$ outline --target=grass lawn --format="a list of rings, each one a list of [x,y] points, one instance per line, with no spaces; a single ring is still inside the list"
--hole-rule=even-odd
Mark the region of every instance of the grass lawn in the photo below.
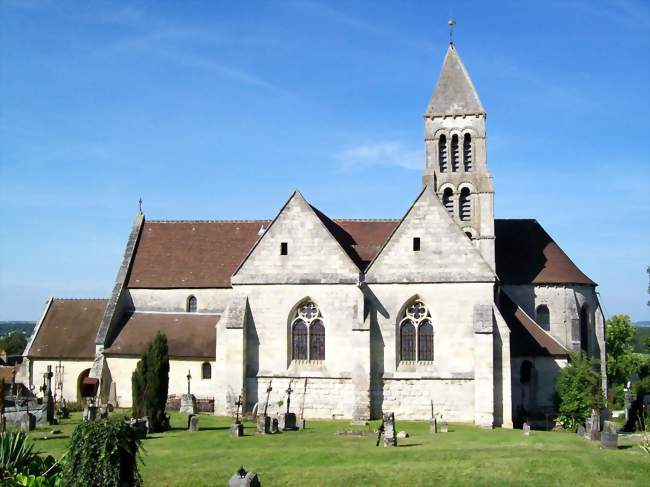
[[[338,429],[353,429],[347,421],[307,421],[307,430],[257,437],[253,423],[245,423],[245,438],[230,438],[228,429],[231,419],[206,415],[200,415],[201,431],[192,433],[185,431],[187,416],[172,412],[172,430],[163,434],[152,435],[143,442],[144,448],[142,472],[146,486],[225,486],[230,476],[243,464],[246,468],[257,471],[263,486],[344,486],[517,485],[609,485],[613,486],[650,485],[650,460],[633,441],[621,441],[618,450],[601,450],[598,446],[569,433],[532,431],[530,437],[524,437],[520,430],[482,430],[472,426],[450,424],[450,433],[430,435],[427,422],[397,421],[397,428],[408,432],[412,437],[398,441],[398,448],[375,448],[375,437],[339,437],[334,434]],[[50,435],[51,427],[37,429],[32,434],[40,451],[59,457],[64,453],[72,431],[80,419],[80,413],[76,413],[57,427],[63,434]]]

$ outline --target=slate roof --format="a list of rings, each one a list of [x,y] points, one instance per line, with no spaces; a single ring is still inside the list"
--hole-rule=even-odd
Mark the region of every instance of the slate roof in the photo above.
[[[562,250],[537,221],[533,219],[518,219],[500,220],[496,219],[495,224],[495,231],[496,239],[495,246],[497,275],[503,284],[574,284],[597,285],[580,270]]]
[[[514,357],[529,356],[568,356],[568,350],[543,329],[530,317],[509,297],[507,293],[502,291],[499,295],[499,303],[498,307],[511,332],[510,340],[511,348],[511,355]]]
[[[118,336],[109,348],[104,351],[106,356],[140,356],[159,330],[167,336],[170,357],[183,358],[214,358],[216,347],[216,336],[215,327],[221,317],[211,314],[187,313],[169,313],[135,312],[129,316]]]
[[[78,359],[94,359],[95,353],[95,340],[98,328],[108,301],[104,299],[53,299],[49,308],[26,355],[31,358],[48,358],[55,359],[59,358]]]
[[[465,114],[485,114],[484,109],[467,71],[460,58],[453,44],[449,45],[436,86],[427,108],[426,115]]]

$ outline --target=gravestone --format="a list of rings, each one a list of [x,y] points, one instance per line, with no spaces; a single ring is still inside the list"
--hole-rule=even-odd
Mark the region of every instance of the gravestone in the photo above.
[[[189,416],[188,421],[188,431],[194,432],[199,431],[199,416],[194,414]]]
[[[395,426],[395,422],[394,413],[390,412],[391,413],[385,413],[383,418],[384,432],[384,447],[393,447],[397,446],[397,438]]]
[[[530,425],[526,422],[524,422],[523,427],[523,432],[524,436],[530,436]]]
[[[601,447],[614,449],[618,448],[618,434],[615,423],[611,421],[605,421],[604,423],[603,430],[601,436]]]
[[[397,438],[401,439],[408,438],[411,436],[405,431],[401,431],[397,433]]]
[[[279,416],[279,429],[282,431],[289,431],[297,429],[296,424],[296,417],[295,413],[284,413]]]
[[[126,424],[134,431],[136,439],[145,439],[147,435],[148,431],[148,423],[146,419],[142,419],[130,418],[132,419],[125,420]]]
[[[439,425],[439,429],[440,433],[447,433],[448,431],[448,426],[447,421],[443,418],[442,417]]]
[[[180,407],[180,413],[188,414],[191,415],[196,414],[197,405],[195,396],[192,394],[184,394],[181,396]]]
[[[261,484],[257,475],[256,472],[252,471],[247,472],[242,466],[229,480],[226,487],[261,487]]]
[[[584,426],[583,425],[579,425],[577,429],[577,430],[576,434],[581,437],[585,437],[586,435],[586,430]]]
[[[271,418],[266,415],[258,415],[256,422],[256,433],[263,435],[267,434],[271,434]]]
[[[437,421],[435,418],[430,420],[430,432],[435,434],[435,433],[439,432],[437,430]]]
[[[600,431],[600,416],[594,411],[591,416],[591,417],[587,419],[586,424],[586,438],[592,441],[599,441],[601,436]]]
[[[20,428],[22,432],[27,433],[35,429],[36,427],[36,416],[30,413],[26,412],[21,416],[20,424]]]
[[[242,437],[244,434],[244,429],[243,424],[239,423],[235,423],[230,426],[230,435],[233,437]]]
[[[108,417],[108,407],[107,405],[103,405],[99,407],[99,415],[100,419],[107,419]]]
[[[95,421],[97,416],[97,406],[92,404],[87,404],[84,409],[83,418],[86,421]]]
[[[271,423],[271,432],[275,434],[275,433],[279,433],[279,423],[277,418],[275,417],[273,417]]]
[[[306,427],[306,420],[303,418],[302,418],[298,420],[297,427],[300,430],[304,430]]]

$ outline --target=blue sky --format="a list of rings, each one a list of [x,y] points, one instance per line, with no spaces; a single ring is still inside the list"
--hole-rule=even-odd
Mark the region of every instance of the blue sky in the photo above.
[[[229,219],[272,218],[296,187],[312,203],[332,217],[400,218],[419,192],[424,161],[422,116],[436,80],[448,42],[447,19],[456,17],[455,43],[488,112],[488,163],[496,185],[496,217],[537,218],[586,274],[598,282],[606,314],[628,313],[636,320],[649,320],[646,267],[650,262],[650,94],[650,8],[648,2],[627,1],[465,2],[347,1],[180,2],[6,1],[0,7],[0,319],[37,320],[47,297],[108,297],[140,196],[147,219]]]

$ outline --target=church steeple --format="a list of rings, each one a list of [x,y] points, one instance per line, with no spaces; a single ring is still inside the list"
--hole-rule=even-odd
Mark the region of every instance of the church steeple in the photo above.
[[[432,116],[439,115],[473,115],[480,114],[485,115],[485,111],[472,82],[453,44],[450,44],[445,57],[439,78],[427,108],[426,115]]]
[[[432,187],[461,228],[479,249],[488,263],[494,268],[494,227],[493,204],[494,193],[492,179],[487,166],[485,121],[486,113],[467,71],[454,45],[450,43],[433,93],[428,104],[424,117],[425,130],[426,164],[423,176],[423,184]]]

